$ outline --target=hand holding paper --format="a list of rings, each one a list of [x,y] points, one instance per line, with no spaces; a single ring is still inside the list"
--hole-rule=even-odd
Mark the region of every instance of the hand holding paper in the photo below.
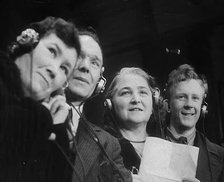
[[[143,156],[140,167],[139,174],[144,182],[182,182],[182,178],[195,178],[197,163],[199,148],[191,146],[180,144],[173,143],[159,138],[153,137],[147,137],[146,142],[144,147]]]

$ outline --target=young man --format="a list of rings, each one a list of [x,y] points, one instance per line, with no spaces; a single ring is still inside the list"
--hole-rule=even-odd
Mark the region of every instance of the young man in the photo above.
[[[207,83],[204,78],[199,76],[190,65],[185,64],[180,66],[175,70],[170,73],[167,86],[168,110],[170,117],[166,130],[166,139],[173,142],[179,143],[183,143],[199,147],[199,154],[196,174],[196,178],[202,182],[224,182],[224,150],[222,147],[215,144],[211,142],[201,133],[196,129],[196,125],[201,115],[205,114],[205,100],[208,89]]]
[[[67,150],[65,145],[63,151],[67,161],[67,166],[64,171],[62,176],[67,176],[67,179],[62,179],[74,182],[79,181],[91,182],[104,181],[132,181],[131,173],[125,169],[122,158],[120,154],[120,147],[118,141],[109,134],[100,128],[88,122],[82,112],[83,105],[87,99],[102,91],[104,86],[105,80],[102,75],[104,70],[102,51],[97,36],[91,32],[83,31],[79,35],[81,46],[81,54],[73,73],[69,81],[69,85],[66,92],[67,101],[71,107],[71,111],[66,122],[68,127],[68,135],[71,142],[70,143]]]

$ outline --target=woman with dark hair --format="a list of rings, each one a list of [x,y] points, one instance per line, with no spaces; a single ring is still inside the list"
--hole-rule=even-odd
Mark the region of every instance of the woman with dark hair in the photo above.
[[[21,81],[24,95],[25,96],[31,97],[35,100],[41,101],[47,98],[49,98],[52,93],[62,87],[71,74],[74,67],[80,51],[80,45],[78,36],[77,31],[72,23],[67,22],[60,18],[48,17],[42,21],[33,23],[24,30],[21,35],[17,37],[17,40],[9,48],[9,55],[12,60],[16,65],[20,72]],[[46,88],[45,84],[41,83],[42,79],[39,79],[39,76],[43,78],[44,81],[46,81]]]
[[[119,73],[115,76],[110,85],[107,91],[106,95],[106,99],[107,111],[105,114],[105,129],[110,133],[119,139],[121,147],[121,152],[124,162],[126,168],[133,172],[137,172],[139,168],[146,137],[150,135],[149,126],[149,121],[156,118],[151,115],[156,110],[152,109],[158,106],[156,106],[159,96],[159,91],[157,87],[155,87],[155,81],[153,77],[149,75],[144,71],[140,68],[131,67],[131,68],[126,67],[121,69]],[[153,115],[156,116],[155,112]]]
[[[57,161],[52,161],[50,148],[51,144],[50,138],[57,136],[55,129],[58,124],[66,119],[68,112],[68,107],[63,96],[57,94],[61,94],[62,89],[65,85],[73,70],[80,52],[80,45],[77,31],[75,25],[60,18],[48,17],[41,21],[33,23],[29,26],[18,36],[16,41],[10,46],[8,54],[0,53],[0,101],[1,99],[0,110],[0,181],[51,181],[53,178],[51,165]]]

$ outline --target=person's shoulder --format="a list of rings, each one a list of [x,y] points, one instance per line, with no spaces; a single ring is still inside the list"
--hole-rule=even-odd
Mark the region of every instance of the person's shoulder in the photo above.
[[[220,159],[218,160],[224,161],[224,147],[221,146],[213,142],[212,142],[206,137],[205,139],[207,147],[208,152],[214,156],[218,157]]]
[[[91,127],[92,127],[95,132],[97,132],[102,133],[106,135],[110,135],[111,136],[110,134],[101,127],[97,125],[90,122],[89,123]]]
[[[90,123],[91,126],[99,138],[106,141],[112,140],[113,140],[113,141],[118,139],[113,136],[108,132],[101,127],[96,125],[97,124]]]
[[[211,142],[207,137],[206,140],[208,147],[212,148],[210,149],[215,149],[215,150],[220,152],[224,154],[224,147],[213,142]]]
[[[198,131],[197,132],[198,135],[201,139],[202,137],[205,142],[206,147],[208,151],[209,152],[223,157],[224,159],[224,147],[222,147],[222,146],[215,143],[211,141],[202,133]]]

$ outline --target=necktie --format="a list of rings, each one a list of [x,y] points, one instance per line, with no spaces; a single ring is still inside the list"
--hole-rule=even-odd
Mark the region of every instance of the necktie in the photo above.
[[[78,109],[74,107],[72,107],[70,114],[70,119],[69,117],[68,122],[67,129],[68,127],[68,132],[69,142],[70,140],[69,144],[71,151],[75,152],[77,150],[74,148],[77,148],[73,145],[75,145],[75,138],[79,122],[80,117],[80,113],[78,113]]]
[[[188,144],[188,142],[187,137],[181,136],[178,138],[177,136],[175,137],[172,133],[168,127],[167,130],[166,128],[167,134],[166,139],[173,142],[178,143],[184,144]]]
[[[67,132],[68,136],[70,149],[74,148],[73,147],[73,143],[74,137],[72,130],[72,110],[73,109],[69,110],[69,113],[66,124],[67,128]]]
[[[178,138],[178,143],[184,144],[188,144],[187,139],[186,137],[182,136]]]

